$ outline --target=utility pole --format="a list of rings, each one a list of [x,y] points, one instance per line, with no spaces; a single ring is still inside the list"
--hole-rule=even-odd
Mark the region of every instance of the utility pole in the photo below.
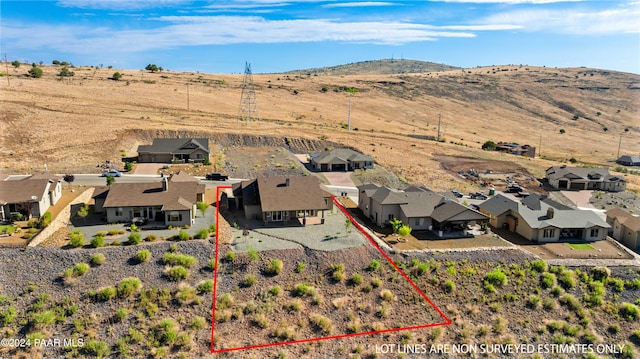
[[[244,120],[247,125],[250,120],[259,120],[257,112],[257,107],[255,91],[254,86],[250,64],[246,61],[245,66],[244,77],[242,85],[242,91],[241,98],[239,119],[242,121]]]
[[[187,81],[187,109],[189,112],[190,108],[190,95],[189,88],[189,84]]]
[[[542,137],[540,133],[539,145],[538,150],[538,157],[541,158],[541,149]]]
[[[10,76],[9,72],[7,56],[5,52],[4,56],[4,60],[6,68],[6,74],[8,85],[9,87],[10,85]]]
[[[620,159],[620,153],[621,143],[622,135],[620,135],[619,143],[616,159],[616,161],[619,157]]]
[[[438,126],[437,141],[440,142],[440,138],[441,122],[441,114],[437,115],[439,116],[438,121]]]

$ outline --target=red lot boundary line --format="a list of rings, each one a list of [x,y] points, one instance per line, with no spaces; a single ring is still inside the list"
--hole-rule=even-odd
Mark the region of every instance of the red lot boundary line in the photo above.
[[[218,226],[216,226],[215,264],[214,271],[213,287],[212,310],[212,325],[210,351],[212,353],[220,353],[245,350],[271,347],[284,345],[304,343],[359,336],[370,335],[393,332],[419,329],[449,325],[453,323],[446,316],[426,295],[393,261],[379,246],[375,241],[332,195],[332,201],[342,212],[370,242],[382,255],[410,284],[444,320],[443,322],[396,328],[365,332],[354,333],[289,341],[285,342],[269,343],[232,348],[218,349],[214,349],[215,317],[216,296],[217,288],[217,267],[219,251],[218,246]],[[219,197],[220,189],[231,188],[231,186],[218,186],[216,192],[216,224],[218,223],[219,213]]]

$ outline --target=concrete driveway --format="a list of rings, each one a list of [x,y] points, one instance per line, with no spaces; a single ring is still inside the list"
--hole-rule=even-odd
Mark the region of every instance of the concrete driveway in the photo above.
[[[338,186],[343,186],[356,187],[350,176],[353,172],[322,172],[322,175],[329,181],[331,185]]]
[[[166,164],[154,163],[139,163],[137,164],[136,164],[134,169],[133,174],[137,174],[158,175],[159,173],[158,171]]]

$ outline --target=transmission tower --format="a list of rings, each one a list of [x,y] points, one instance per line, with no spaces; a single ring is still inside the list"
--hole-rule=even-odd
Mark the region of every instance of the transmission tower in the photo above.
[[[240,120],[246,123],[251,120],[259,120],[257,109],[256,97],[255,93],[254,86],[250,64],[246,61],[245,66],[244,77],[242,85],[242,90],[240,106],[239,113]]]

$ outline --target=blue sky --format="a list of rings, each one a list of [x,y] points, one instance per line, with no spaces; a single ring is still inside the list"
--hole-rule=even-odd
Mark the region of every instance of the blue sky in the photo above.
[[[245,61],[249,61],[255,74],[328,66],[393,57],[429,61],[463,67],[515,64],[554,67],[583,66],[640,73],[640,1],[481,0],[363,1],[270,0],[206,1],[165,0],[84,0],[32,1],[1,0],[0,54],[10,60],[51,63],[54,59],[80,65],[102,65],[122,69],[143,69],[149,62],[173,71],[198,71],[208,73],[238,73],[243,71]]]

